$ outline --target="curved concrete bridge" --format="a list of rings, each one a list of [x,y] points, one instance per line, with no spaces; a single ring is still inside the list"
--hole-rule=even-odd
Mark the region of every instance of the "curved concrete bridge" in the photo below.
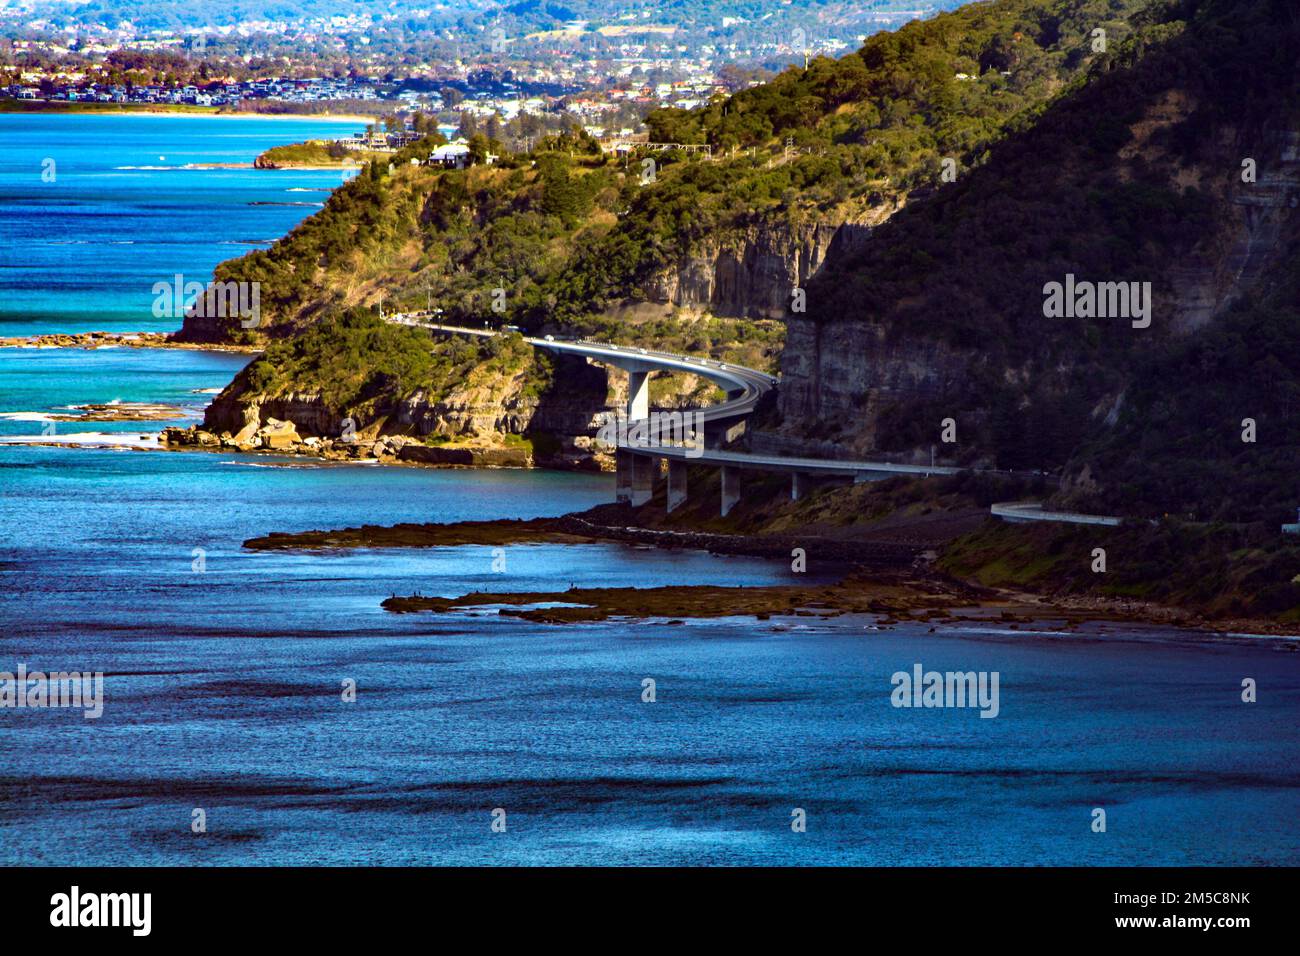
[[[637,506],[651,500],[660,461],[667,461],[667,509],[671,512],[687,500],[687,463],[719,467],[722,479],[721,514],[725,517],[740,498],[740,471],[749,470],[784,473],[791,475],[791,498],[796,501],[808,490],[812,481],[820,478],[849,479],[855,482],[904,475],[952,475],[966,469],[952,467],[805,458],[729,451],[716,447],[737,436],[765,393],[776,387],[779,379],[759,371],[734,364],[641,348],[588,341],[524,336],[527,343],[556,353],[579,355],[629,372],[629,394],[625,418],[631,426],[650,421],[648,378],[653,371],[689,372],[710,379],[728,392],[725,401],[688,413],[705,427],[682,441],[662,441],[657,428],[632,428],[617,443],[617,499]],[[499,331],[447,325],[432,320],[437,313],[417,312],[384,316],[387,321],[445,333],[485,337],[497,335]],[[681,410],[664,415],[683,417]]]
[[[778,379],[756,370],[718,361],[635,347],[589,341],[523,336],[527,343],[556,353],[578,355],[628,371],[629,389],[626,413],[631,422],[649,418],[649,374],[655,371],[689,372],[713,381],[727,392],[726,401],[694,411],[707,422],[727,422],[746,417],[753,412],[762,396],[777,385]],[[428,329],[432,331],[480,337],[491,337],[500,333],[496,330],[446,325],[428,320],[431,313],[404,313],[384,317],[390,322]]]

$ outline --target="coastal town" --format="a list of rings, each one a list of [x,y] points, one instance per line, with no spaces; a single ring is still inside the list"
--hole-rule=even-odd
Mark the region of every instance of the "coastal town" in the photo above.
[[[621,14],[607,22],[576,19],[554,23],[463,18],[451,23],[426,10],[407,16],[375,11],[293,20],[253,19],[229,24],[156,27],[145,17],[113,23],[71,22],[53,7],[36,3],[0,11],[0,109],[207,109],[232,112],[387,115],[402,111],[437,113],[453,123],[463,114],[507,123],[520,116],[563,116],[566,127],[576,121],[594,136],[631,131],[650,110],[663,107],[694,108],[817,57],[835,57],[857,47],[868,34],[925,14],[933,4],[898,2],[872,4],[872,10],[804,19],[790,4],[754,23],[739,17],[664,22],[654,17],[655,8]]]
[[[638,122],[645,112],[658,107],[696,108],[727,89],[714,78],[698,75],[677,81],[587,89],[500,78],[482,70],[434,89],[428,80],[382,81],[369,78],[277,77],[243,82],[221,81],[172,87],[153,84],[112,83],[94,78],[94,74],[35,79],[32,75],[0,89],[0,96],[24,104],[74,107],[95,104],[147,107],[203,107],[240,112],[353,112],[378,116],[401,112],[448,114],[454,121],[465,115],[485,122],[493,117],[504,123],[522,116],[564,115],[581,123],[589,134],[600,136]]]

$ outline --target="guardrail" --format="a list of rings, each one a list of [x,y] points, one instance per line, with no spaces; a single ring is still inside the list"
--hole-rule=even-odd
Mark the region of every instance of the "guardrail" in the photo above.
[[[1045,511],[1040,503],[1027,503],[1005,502],[991,505],[990,511],[993,516],[1009,522],[1029,522],[1034,521],[1066,523],[1113,527],[1121,525],[1125,521],[1122,517],[1069,512]]]

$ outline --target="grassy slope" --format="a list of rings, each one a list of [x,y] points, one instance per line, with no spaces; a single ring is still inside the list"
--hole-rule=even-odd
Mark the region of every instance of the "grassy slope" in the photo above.
[[[984,585],[1030,590],[1051,594],[1130,598],[1176,607],[1208,618],[1255,617],[1300,624],[1300,542],[1279,536],[1276,527],[1137,523],[1119,528],[1013,525],[990,522],[984,529],[959,539],[947,548],[940,562],[941,569]],[[1105,550],[1106,572],[1093,570],[1096,548]]]

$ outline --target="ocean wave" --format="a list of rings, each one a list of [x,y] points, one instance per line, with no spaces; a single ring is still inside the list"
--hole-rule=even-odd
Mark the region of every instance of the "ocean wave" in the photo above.
[[[53,420],[48,413],[36,412],[7,412],[5,413],[0,413],[0,419],[11,421],[30,422],[44,422]]]
[[[87,432],[44,435],[0,435],[0,445],[54,445],[70,447],[105,448],[118,450],[137,449],[155,449],[159,447],[157,434],[143,434],[143,429],[117,432]]]
[[[317,469],[330,466],[325,463],[308,461],[304,462],[297,461],[265,462],[226,460],[220,462],[221,465],[241,466],[255,468]]]

